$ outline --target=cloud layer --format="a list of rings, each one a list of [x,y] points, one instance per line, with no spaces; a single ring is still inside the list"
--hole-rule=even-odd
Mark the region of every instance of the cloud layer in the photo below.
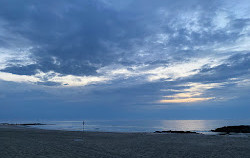
[[[111,96],[120,94],[125,98],[134,98],[126,103],[135,107],[139,106],[143,108],[146,106],[153,107],[158,105],[167,107],[172,104],[187,105],[204,102],[214,103],[223,102],[243,97],[247,87],[249,88],[250,64],[250,3],[246,0],[239,3],[233,0],[227,1],[210,1],[190,0],[186,1],[160,0],[153,1],[145,0],[129,1],[117,0],[92,0],[80,1],[59,0],[51,1],[47,0],[39,1],[28,0],[24,2],[17,0],[1,0],[0,5],[0,51],[0,83],[6,87],[12,87],[12,84],[28,85],[26,89],[13,91],[21,93],[28,89],[28,91],[40,91],[44,93],[74,101],[93,101],[100,94],[106,97],[92,104],[99,104],[104,100],[109,104],[116,104],[121,101]],[[4,97],[3,93],[14,93],[11,89],[6,88],[0,91],[0,96]],[[142,87],[148,87],[152,93],[144,91]],[[225,92],[234,89],[232,95]],[[131,96],[133,89],[135,94]],[[244,105],[248,102],[243,100]]]

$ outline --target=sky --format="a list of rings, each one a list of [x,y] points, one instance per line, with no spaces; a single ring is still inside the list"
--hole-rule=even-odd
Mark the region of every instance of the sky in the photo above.
[[[0,0],[0,119],[103,119],[107,120],[124,119],[229,119],[249,119],[250,102],[250,2],[246,0],[213,0],[86,0],[44,0],[40,1],[28,0]]]

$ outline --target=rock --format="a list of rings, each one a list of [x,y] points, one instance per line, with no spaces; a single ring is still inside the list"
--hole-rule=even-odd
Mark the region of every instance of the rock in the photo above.
[[[45,125],[47,124],[37,123],[29,123],[25,124],[15,124],[18,125],[26,126],[35,125]]]
[[[241,125],[239,126],[227,126],[215,129],[216,130],[210,130],[213,132],[226,132],[228,135],[230,132],[239,133],[250,133],[250,126],[248,125]]]
[[[14,126],[18,125],[23,126],[29,126],[34,125],[32,126],[39,125],[48,125],[46,124],[38,123],[34,123],[20,124],[14,124],[4,123],[0,123],[0,125],[5,125]]]
[[[192,134],[190,133],[195,134],[199,134],[197,132],[187,131],[174,131],[168,130],[170,131],[156,131],[153,133],[175,133],[188,134]]]

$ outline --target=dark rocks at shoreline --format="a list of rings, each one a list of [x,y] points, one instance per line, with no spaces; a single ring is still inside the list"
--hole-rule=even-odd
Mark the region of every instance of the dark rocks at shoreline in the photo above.
[[[156,131],[153,133],[174,133],[187,134],[198,134],[200,133],[189,131],[174,131],[168,130],[170,131]]]
[[[0,125],[14,126],[31,126],[42,125],[46,125],[48,124],[36,123],[30,123],[20,124],[16,124],[4,123],[0,123]]]
[[[228,134],[232,132],[235,133],[250,133],[250,126],[248,125],[241,125],[239,126],[227,126],[215,129],[216,130],[210,130],[213,132],[224,132]]]

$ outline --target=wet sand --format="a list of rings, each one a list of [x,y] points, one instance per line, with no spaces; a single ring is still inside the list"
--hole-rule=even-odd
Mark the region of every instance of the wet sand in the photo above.
[[[0,158],[169,158],[246,158],[250,158],[250,137],[243,137],[215,136],[195,134],[165,134],[143,133],[116,133],[94,132],[85,132],[82,141],[82,132],[77,132],[57,131],[26,128],[11,126],[0,126]]]

